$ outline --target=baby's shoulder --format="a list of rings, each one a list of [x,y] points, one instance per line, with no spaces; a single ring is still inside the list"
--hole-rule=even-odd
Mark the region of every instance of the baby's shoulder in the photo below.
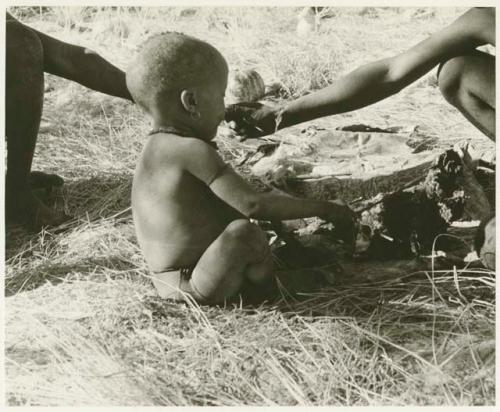
[[[173,155],[177,152],[182,150],[183,146],[182,138],[178,136],[174,135],[161,133],[149,136],[142,153],[143,157],[149,159],[150,161],[159,160],[171,157]]]
[[[203,152],[215,150],[209,144],[199,139],[188,137],[181,137],[176,135],[164,134],[157,134],[149,137],[147,142],[143,151],[143,160],[147,160],[151,164],[164,163],[166,160],[170,166],[176,165],[181,166],[186,163],[191,161],[193,157],[199,157]]]

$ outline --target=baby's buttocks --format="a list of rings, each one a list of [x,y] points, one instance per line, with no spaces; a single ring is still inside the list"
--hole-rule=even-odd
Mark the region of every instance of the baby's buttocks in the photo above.
[[[144,239],[140,239],[139,243],[143,252],[149,270],[154,273],[158,273],[173,269],[184,267],[194,267],[205,250],[196,247],[180,243],[168,243]]]

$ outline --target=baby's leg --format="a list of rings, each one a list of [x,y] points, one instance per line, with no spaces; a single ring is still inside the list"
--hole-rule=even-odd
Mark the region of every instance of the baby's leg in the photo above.
[[[40,40],[34,32],[16,21],[8,21],[6,35],[6,128],[8,156],[7,161],[6,188],[6,213],[8,219],[26,223],[35,228],[48,224],[57,224],[64,216],[57,215],[41,203],[32,193],[29,182],[29,177],[43,106],[43,89],[44,85],[43,62],[43,50]]]
[[[198,300],[204,302],[219,303],[236,295],[240,290],[245,279],[253,283],[264,283],[271,279],[273,267],[271,252],[264,232],[257,226],[244,219],[239,219],[230,223],[222,233],[207,249],[198,262],[193,272],[190,282],[193,296]]]

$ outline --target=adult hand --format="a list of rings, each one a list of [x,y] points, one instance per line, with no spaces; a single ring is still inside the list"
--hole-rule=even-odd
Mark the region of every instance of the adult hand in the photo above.
[[[240,103],[226,106],[225,119],[229,126],[238,136],[238,140],[243,141],[249,138],[256,138],[271,134],[276,131],[276,120],[278,113],[277,108],[259,103]]]

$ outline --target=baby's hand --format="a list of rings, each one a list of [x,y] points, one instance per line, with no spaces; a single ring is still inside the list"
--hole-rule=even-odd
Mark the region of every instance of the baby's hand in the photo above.
[[[326,212],[321,218],[332,223],[337,224],[341,223],[343,221],[349,221],[353,222],[356,218],[356,214],[341,200],[333,200],[326,203],[328,208]]]
[[[336,234],[337,232],[339,238],[343,240],[348,250],[354,251],[356,236],[356,226],[357,216],[348,206],[341,201],[337,200],[328,202],[329,204],[326,214],[319,217],[334,224]]]

